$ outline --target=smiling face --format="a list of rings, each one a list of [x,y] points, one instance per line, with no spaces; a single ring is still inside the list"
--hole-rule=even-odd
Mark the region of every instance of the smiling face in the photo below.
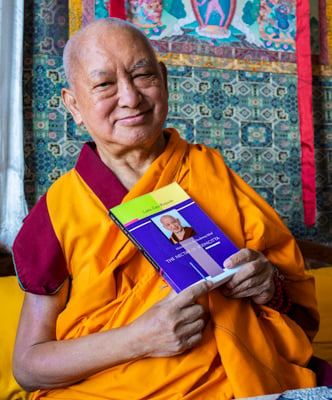
[[[169,215],[168,215],[161,217],[161,219],[160,220],[164,228],[174,233],[175,234],[177,234],[183,231],[184,228],[183,228],[179,219],[173,217]]]
[[[168,107],[168,95],[165,67],[158,63],[152,49],[147,40],[137,30],[126,25],[114,26],[102,22],[95,24],[83,33],[76,42],[71,62],[75,61],[75,74],[72,79],[72,89],[63,89],[63,99],[77,124],[84,123],[91,136],[98,146],[111,146],[115,151],[137,147],[150,148],[162,134],[162,128],[167,115]]]

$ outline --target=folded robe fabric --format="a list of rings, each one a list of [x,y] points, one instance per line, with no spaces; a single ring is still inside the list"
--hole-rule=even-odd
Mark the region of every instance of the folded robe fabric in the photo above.
[[[202,343],[193,349],[178,356],[163,358],[147,358],[116,365],[68,388],[36,392],[34,399],[197,399],[226,399],[281,392],[288,389],[316,386],[315,374],[305,367],[312,354],[311,340],[317,331],[318,319],[313,278],[304,273],[302,256],[291,234],[272,208],[236,174],[227,167],[218,151],[196,144],[187,144],[173,128],[164,131],[168,141],[167,147],[132,189],[128,193],[89,146],[85,145],[75,168],[55,182],[41,201],[35,207],[27,218],[14,244],[14,258],[19,279],[23,289],[36,293],[43,294],[55,292],[69,273],[71,280],[71,292],[68,304],[57,320],[57,340],[70,339],[129,324],[169,293],[170,289],[153,268],[108,216],[108,209],[121,201],[126,201],[177,181],[239,248],[246,247],[261,251],[277,266],[285,278],[285,284],[294,305],[288,315],[281,314],[266,306],[255,305],[248,299],[235,300],[224,297],[217,288],[200,300],[210,312],[210,319],[204,332]],[[45,236],[31,240],[31,230],[40,231],[44,229]],[[34,257],[41,253],[39,267]],[[30,261],[26,254],[32,254]]]

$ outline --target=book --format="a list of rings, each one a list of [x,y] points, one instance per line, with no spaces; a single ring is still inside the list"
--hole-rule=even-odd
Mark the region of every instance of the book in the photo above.
[[[123,203],[110,209],[108,214],[118,226],[137,247],[170,286],[178,293],[188,287],[204,280],[211,280],[215,287],[227,281],[240,267],[225,269],[222,262],[227,258],[239,250],[235,245],[209,217],[189,195],[182,189],[180,185],[175,182],[166,186]]]

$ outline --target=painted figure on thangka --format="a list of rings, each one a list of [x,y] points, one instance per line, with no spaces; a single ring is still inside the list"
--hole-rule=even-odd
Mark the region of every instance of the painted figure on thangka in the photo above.
[[[165,39],[171,41],[180,35],[186,35],[186,41],[197,42],[207,42],[216,46],[224,45],[258,49],[269,49],[277,51],[295,52],[295,35],[296,29],[295,6],[295,0],[167,0],[126,0],[126,7],[127,19],[143,29],[151,39]]]

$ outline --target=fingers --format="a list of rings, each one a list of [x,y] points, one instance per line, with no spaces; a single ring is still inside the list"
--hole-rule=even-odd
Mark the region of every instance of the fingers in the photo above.
[[[268,274],[268,270],[265,264],[270,262],[262,254],[252,250],[248,249],[242,249],[231,257],[230,256],[229,261],[233,267],[240,265],[244,266],[236,273],[232,276],[230,280],[228,280],[225,286],[230,290],[232,290],[234,294],[240,291],[247,290],[260,284],[265,281]]]
[[[196,302],[196,301],[200,296],[204,295],[210,291],[213,285],[213,283],[209,281],[204,281],[187,288],[178,294],[174,300],[176,303],[178,307],[182,308],[187,306]]]
[[[177,328],[177,329],[176,333],[178,337],[183,339],[184,340],[185,340],[190,337],[199,334],[201,334],[206,324],[206,321],[204,317],[203,319],[203,315],[202,312],[200,317],[192,318],[192,322],[189,322],[189,320],[184,319],[185,323],[180,324]]]
[[[179,354],[196,345],[202,340],[203,333],[207,320],[206,312],[203,306],[197,302],[198,298],[209,291],[213,285],[209,282],[203,282],[187,289],[176,295],[172,294],[152,307],[133,323],[135,332],[141,332],[140,337],[142,352],[146,356],[154,357],[167,356],[171,356]],[[152,339],[158,336],[158,342]]]
[[[223,294],[228,297],[235,298],[251,298],[255,302],[260,304],[264,304],[269,301],[273,297],[275,289],[273,280],[269,278],[265,279],[262,279],[262,276],[256,276],[258,277],[248,279],[240,283],[233,287],[225,287],[221,289]]]
[[[273,297],[275,289],[273,278],[273,267],[270,261],[260,252],[248,249],[242,249],[225,261],[225,265],[228,265],[228,269],[242,264],[244,266],[236,273],[232,277],[221,289],[222,293],[226,296],[233,298],[239,298],[250,297],[255,303],[263,304],[269,301]]]
[[[203,335],[203,330],[206,324],[204,320],[202,319],[201,319],[187,325],[183,330],[183,332],[178,336],[182,337],[181,341],[182,345],[181,346],[183,351],[193,347],[199,343],[202,339]]]
[[[247,263],[251,261],[254,261],[257,257],[257,252],[253,250],[246,248],[244,248],[234,254],[226,259],[224,262],[224,267],[227,268],[233,268]]]

